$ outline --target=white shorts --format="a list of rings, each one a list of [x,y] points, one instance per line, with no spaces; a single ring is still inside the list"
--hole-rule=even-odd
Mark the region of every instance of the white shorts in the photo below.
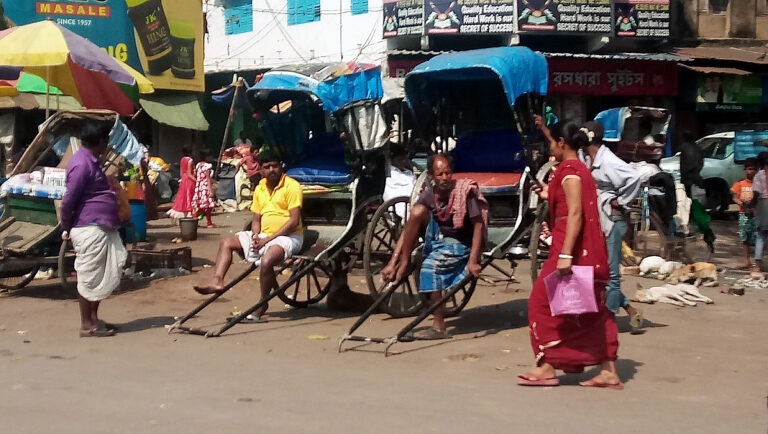
[[[238,238],[243,250],[244,258],[249,261],[259,265],[261,257],[267,250],[270,246],[280,246],[284,252],[284,259],[290,258],[299,252],[303,244],[303,236],[299,234],[291,234],[287,236],[279,236],[269,242],[257,252],[252,251],[252,243],[253,231],[242,231],[237,233]],[[269,235],[260,232],[259,238],[265,238]]]

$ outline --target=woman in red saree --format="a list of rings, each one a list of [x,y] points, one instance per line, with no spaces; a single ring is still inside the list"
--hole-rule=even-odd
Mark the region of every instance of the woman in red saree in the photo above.
[[[536,360],[536,367],[528,372],[517,376],[518,384],[529,386],[558,386],[556,370],[572,373],[582,372],[586,366],[601,365],[601,371],[597,376],[579,384],[586,387],[601,387],[621,389],[622,385],[615,369],[618,346],[617,328],[613,316],[605,305],[606,285],[609,279],[606,245],[601,229],[597,206],[597,191],[594,180],[586,166],[578,160],[577,150],[582,143],[586,146],[588,139],[575,123],[567,122],[556,124],[551,131],[544,125],[540,117],[536,117],[536,123],[550,143],[551,153],[560,163],[547,187],[537,193],[550,203],[550,225],[553,229],[553,238],[549,258],[544,264],[529,299],[528,314],[531,343]],[[594,266],[595,295],[599,308],[598,312],[578,315],[552,316],[550,309],[544,278],[554,272],[570,274],[572,265]]]

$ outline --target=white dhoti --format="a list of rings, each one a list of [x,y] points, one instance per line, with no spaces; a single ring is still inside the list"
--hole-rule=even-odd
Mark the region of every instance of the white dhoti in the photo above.
[[[99,226],[74,227],[70,232],[71,239],[76,255],[74,266],[77,273],[77,289],[79,294],[88,301],[99,301],[108,297],[119,286],[120,281],[127,258],[127,253],[116,230],[107,230]]]

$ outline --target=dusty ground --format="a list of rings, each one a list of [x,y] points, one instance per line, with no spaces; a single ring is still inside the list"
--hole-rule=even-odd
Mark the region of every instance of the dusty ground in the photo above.
[[[202,301],[189,285],[209,275],[212,269],[199,267],[214,256],[217,238],[241,226],[244,215],[216,216],[220,230],[201,229],[201,240],[191,243],[197,266],[191,276],[131,285],[104,303],[101,316],[123,328],[117,337],[102,339],[78,339],[76,300],[52,284],[34,286],[0,298],[0,419],[5,432],[23,433],[310,432],[595,432],[766,433],[768,382],[768,348],[764,334],[768,327],[768,290],[748,288],[744,297],[720,294],[716,287],[703,290],[716,304],[682,308],[664,304],[641,306],[651,323],[645,335],[630,336],[626,317],[619,317],[621,349],[618,367],[626,387],[624,392],[582,389],[576,383],[589,374],[565,376],[561,387],[540,389],[515,386],[514,375],[527,369],[533,361],[526,326],[526,301],[531,285],[526,261],[517,268],[519,283],[506,287],[480,286],[466,310],[448,323],[456,338],[438,343],[401,343],[392,348],[399,354],[384,358],[383,346],[346,344],[347,352],[337,353],[338,338],[351,326],[356,316],[326,311],[322,304],[307,310],[290,310],[274,302],[269,324],[238,325],[220,338],[165,333],[164,326]],[[251,278],[192,320],[198,326],[218,326],[230,311],[247,308],[256,299],[256,281]],[[359,331],[376,336],[390,336],[407,322],[376,315]],[[721,236],[716,259],[723,266],[737,261],[738,250],[733,236]],[[166,221],[150,222],[151,237],[163,244],[178,234]],[[629,292],[637,282],[647,285],[654,283],[640,278],[627,278],[623,287]],[[735,221],[718,222],[718,233],[735,230]],[[354,275],[349,282],[359,286],[364,276]]]

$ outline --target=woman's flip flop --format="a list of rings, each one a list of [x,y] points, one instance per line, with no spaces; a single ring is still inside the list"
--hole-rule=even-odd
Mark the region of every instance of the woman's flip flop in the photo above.
[[[585,381],[579,383],[580,386],[585,387],[603,388],[615,390],[623,390],[623,385],[621,382],[617,383],[608,383],[596,381],[594,378],[589,380]]]
[[[547,386],[552,387],[560,385],[559,379],[555,377],[547,378],[540,378],[532,374],[522,374],[517,376],[517,384],[523,386],[535,386],[542,387]]]

